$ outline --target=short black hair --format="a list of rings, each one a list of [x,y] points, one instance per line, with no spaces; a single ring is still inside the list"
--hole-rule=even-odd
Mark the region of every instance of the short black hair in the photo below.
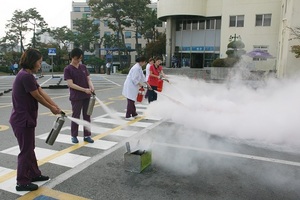
[[[154,61],[161,60],[162,62],[162,58],[160,56],[156,56],[154,59]]]
[[[37,50],[32,48],[28,49],[22,54],[19,64],[22,68],[27,69],[34,69],[36,62],[42,58],[42,54]]]
[[[79,58],[83,55],[83,51],[79,48],[75,48],[71,51],[70,56],[72,58],[76,57]]]
[[[136,62],[146,62],[146,57],[142,56],[140,58],[139,56],[136,60]]]

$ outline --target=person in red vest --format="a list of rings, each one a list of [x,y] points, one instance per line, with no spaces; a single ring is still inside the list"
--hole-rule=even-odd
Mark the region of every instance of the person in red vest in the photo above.
[[[160,65],[162,61],[163,60],[159,57],[155,57],[154,60],[154,64],[150,66],[150,73],[149,75],[148,82],[152,89],[148,93],[148,101],[149,103],[153,101],[157,100],[157,92],[156,94],[158,84],[159,80],[160,79],[164,78],[167,82],[168,80],[166,76],[163,71],[163,67]],[[156,91],[154,91],[155,89]]]

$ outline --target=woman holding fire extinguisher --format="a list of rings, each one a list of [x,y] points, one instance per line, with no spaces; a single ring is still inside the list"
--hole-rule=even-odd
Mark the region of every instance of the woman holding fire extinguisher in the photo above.
[[[165,74],[164,74],[162,66],[160,65],[162,61],[163,60],[159,57],[155,57],[157,58],[154,58],[154,64],[150,66],[150,74],[148,80],[149,85],[151,86],[152,90],[148,92],[148,101],[149,103],[153,101],[157,100],[157,95],[156,90],[157,91],[161,91],[162,88],[157,86],[160,86],[162,83],[162,78],[168,82],[169,82]],[[155,89],[156,91],[154,91]]]
[[[139,92],[139,87],[143,87],[142,83],[144,83],[147,85],[149,90],[151,90],[151,86],[147,83],[146,79],[143,73],[142,66],[146,64],[146,58],[144,57],[140,57],[136,59],[136,64],[132,67],[131,68],[128,74],[124,83],[122,94],[124,96],[127,98],[127,105],[126,118],[135,117],[138,115],[136,111],[135,102],[137,100],[138,90]]]

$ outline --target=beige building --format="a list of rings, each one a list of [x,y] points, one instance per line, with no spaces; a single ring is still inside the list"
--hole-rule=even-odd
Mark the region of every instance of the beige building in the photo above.
[[[73,25],[74,20],[76,19],[87,18],[91,17],[91,10],[88,4],[88,0],[85,1],[87,2],[78,2],[74,1],[72,2],[71,21],[71,29],[74,30]],[[126,47],[133,50],[135,49],[136,42],[135,39],[135,33],[134,28],[129,27],[124,30],[125,42]],[[99,39],[101,38],[105,35],[109,35],[116,34],[108,27],[106,22],[100,19],[95,19],[96,23],[99,23],[100,35]],[[113,52],[105,50],[104,46],[99,46],[100,51],[92,52],[85,52],[85,55],[92,54],[100,55],[104,57],[105,58],[111,58],[111,53],[113,54],[117,54],[117,52]],[[138,45],[143,49],[146,45],[147,40],[142,37],[144,36],[138,35],[139,39],[138,40]],[[131,57],[131,62],[135,62],[136,57],[137,53],[133,51],[130,53]],[[163,23],[162,26],[156,28],[160,32],[165,32],[165,28],[166,28]],[[158,4],[154,3],[149,5],[150,8],[155,9],[156,9],[157,5]],[[119,65],[118,61],[113,61],[114,66],[115,65]]]
[[[229,39],[240,39],[245,45],[246,53],[256,49],[261,49],[270,53],[275,58],[267,59],[257,59],[244,56],[245,60],[253,63],[256,70],[276,70],[278,76],[281,77],[292,75],[299,70],[299,59],[295,58],[294,54],[290,52],[291,45],[295,44],[299,44],[299,40],[290,40],[291,36],[288,27],[300,27],[300,0],[184,0],[158,0],[157,10],[158,12],[158,18],[166,22],[167,26],[166,30],[167,40],[166,52],[167,60],[166,65],[171,66],[173,61],[172,57],[175,55],[182,65],[193,67],[208,67],[214,59],[219,57],[223,58],[227,56],[226,52]]]

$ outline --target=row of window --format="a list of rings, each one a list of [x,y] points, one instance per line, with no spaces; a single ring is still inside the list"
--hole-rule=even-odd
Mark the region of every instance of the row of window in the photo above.
[[[132,36],[132,32],[126,31],[124,33],[125,38],[134,38]],[[111,32],[110,31],[106,31],[105,30],[104,35],[110,36],[111,34]],[[137,35],[138,38],[141,38],[141,34],[139,32]],[[115,33],[115,37],[117,34],[118,33]]]
[[[221,20],[222,19],[219,18],[215,19],[210,19],[190,20],[178,20],[176,25],[176,29],[177,31],[184,30],[195,30],[216,29],[221,29]],[[255,22],[255,26],[271,26],[271,20],[272,14],[257,14],[256,17]],[[244,27],[244,15],[233,15],[235,16],[230,16],[229,23],[229,27]]]
[[[271,20],[272,14],[258,14],[260,15],[256,15],[255,24],[255,26],[271,26]],[[229,27],[244,27],[244,15],[237,15],[233,16],[230,16],[229,25]]]
[[[208,19],[204,20],[205,19],[201,20],[178,20],[176,25],[176,29],[177,31],[184,30],[196,30],[213,29],[221,29],[221,19]]]
[[[73,7],[73,12],[90,12],[91,11],[90,7]]]

